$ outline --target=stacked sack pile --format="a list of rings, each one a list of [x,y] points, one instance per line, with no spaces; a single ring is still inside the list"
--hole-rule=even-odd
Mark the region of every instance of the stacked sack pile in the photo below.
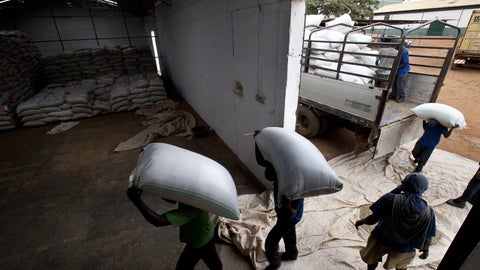
[[[154,62],[148,47],[129,47],[120,47],[77,50],[72,53],[64,53],[45,57],[43,71],[48,80],[48,84],[39,93],[18,105],[16,111],[24,126],[38,126],[56,122],[74,120],[107,113],[129,111],[167,99],[166,92],[162,80],[155,70]]]
[[[65,83],[108,74],[116,74],[120,75],[127,74],[132,74],[148,72],[155,72],[155,67],[152,58],[150,50],[147,46],[122,46],[109,47],[88,48],[46,56],[42,58],[43,73],[49,83]]]
[[[101,114],[134,110],[144,106],[153,104],[158,101],[168,99],[161,78],[155,73],[138,73],[131,75],[125,75],[121,76],[112,74],[101,76],[97,78],[71,82],[64,84],[52,84],[43,89],[37,94],[17,106],[17,112],[24,126],[38,126],[56,122],[73,120],[90,117]]]
[[[24,33],[17,31],[0,31],[0,130],[6,130],[15,128],[17,121],[15,111],[15,107],[23,101],[35,94],[35,89],[38,82],[40,63],[40,54],[38,49],[33,42],[30,36]]]
[[[309,60],[309,73],[327,77],[336,78],[339,60],[342,50],[344,52],[340,69],[341,72],[346,72],[358,74],[364,76],[358,76],[342,73],[339,74],[339,79],[345,81],[367,85],[371,85],[373,82],[371,78],[375,75],[375,68],[369,67],[364,64],[374,66],[378,54],[378,50],[373,50],[366,44],[360,44],[372,42],[372,36],[360,33],[354,33],[348,34],[344,48],[343,43],[346,33],[352,30],[355,23],[347,13],[335,19],[325,23],[326,29],[320,30],[319,25],[323,19],[323,15],[307,15],[304,38],[304,48],[308,48],[308,41],[311,40],[311,54]],[[343,62],[359,63],[363,65],[348,64]]]

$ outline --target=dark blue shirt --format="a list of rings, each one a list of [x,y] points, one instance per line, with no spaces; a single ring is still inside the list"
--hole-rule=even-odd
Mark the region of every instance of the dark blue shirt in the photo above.
[[[394,199],[396,194],[391,193],[387,193],[374,203],[370,208],[377,222],[381,220],[391,213],[393,206]],[[411,245],[407,244],[400,244],[392,242],[390,239],[386,238],[377,225],[372,232],[372,235],[376,238],[383,244],[389,247],[394,251],[403,253],[414,252],[415,248]],[[430,238],[436,236],[436,230],[435,215],[432,209],[431,211],[430,220],[428,231],[427,230],[426,238]]]
[[[302,197],[301,199],[295,200],[294,200],[297,204],[298,202],[298,208],[297,215],[295,217],[294,222],[297,223],[302,219],[304,208],[304,200]],[[292,203],[293,205],[293,200]]]
[[[424,147],[433,148],[439,143],[442,134],[446,134],[448,133],[448,129],[439,123],[433,127],[427,124],[425,126],[425,131],[421,138],[420,139],[420,144],[424,146]]]
[[[410,71],[409,58],[409,53],[406,47],[402,47],[402,54],[401,59],[399,65],[406,64],[406,65],[401,68],[400,67],[397,71],[397,74],[405,74],[409,72]]]

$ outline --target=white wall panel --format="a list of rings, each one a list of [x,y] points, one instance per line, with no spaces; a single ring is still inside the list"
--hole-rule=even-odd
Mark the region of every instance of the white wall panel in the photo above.
[[[303,22],[292,29],[290,24],[292,1],[281,0],[259,1],[213,1],[178,0],[173,2],[171,7],[161,3],[157,6],[156,15],[159,34],[159,49],[161,53],[164,72],[172,81],[177,90],[210,126],[214,128],[220,137],[259,178],[263,179],[263,171],[256,163],[254,156],[254,141],[252,136],[245,136],[246,133],[269,126],[283,126],[286,117],[296,117],[292,115],[286,115],[285,110],[288,75],[288,68],[300,70],[299,55],[289,54],[289,42],[291,31],[303,32]],[[298,89],[298,78],[290,78],[296,80],[290,87]],[[304,12],[304,2],[300,2],[302,6],[302,17]],[[301,46],[301,35],[297,46]],[[237,95],[234,90],[239,90]]]

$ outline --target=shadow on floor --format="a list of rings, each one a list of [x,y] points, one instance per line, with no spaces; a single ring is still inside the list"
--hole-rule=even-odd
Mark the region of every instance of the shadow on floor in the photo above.
[[[22,128],[0,132],[1,151],[0,196],[1,226],[0,237],[0,269],[173,269],[183,247],[178,240],[178,230],[171,227],[155,228],[145,221],[125,195],[128,178],[137,161],[139,150],[113,152],[117,145],[144,129],[140,124],[141,119],[132,112],[127,112],[94,117],[80,120],[80,124],[62,133],[51,135],[45,134],[58,124],[29,128]],[[156,141],[171,144],[197,152],[219,162],[231,173],[237,187],[238,194],[261,193],[265,189],[229,148],[214,134],[206,137],[189,139],[172,136],[160,138]],[[236,249],[224,244],[218,244],[219,249],[225,269],[251,269],[247,257],[242,257]],[[337,143],[329,143],[327,138],[319,138],[312,140],[322,151],[329,152],[324,156],[328,159],[347,151],[351,144],[341,139],[349,134],[335,137],[341,140]],[[206,124],[186,103],[182,102],[179,109],[191,112],[197,120],[197,124]],[[146,196],[145,201],[150,200],[160,213],[170,207]],[[198,269],[207,269],[202,262]]]

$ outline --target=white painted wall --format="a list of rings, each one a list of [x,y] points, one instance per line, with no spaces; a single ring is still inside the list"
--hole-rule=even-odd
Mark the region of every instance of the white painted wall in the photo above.
[[[263,177],[263,170],[256,164],[254,152],[254,138],[245,134],[270,126],[284,126],[291,129],[295,129],[295,113],[298,99],[299,75],[305,6],[304,1],[276,0],[255,1],[251,0],[236,1],[232,0],[217,1],[211,0],[170,0],[171,6],[161,3],[156,6],[157,27],[159,32],[159,50],[161,55],[163,73],[171,79],[176,89],[237,155],[246,166],[268,187]],[[236,82],[242,86],[243,96],[234,93]]]

